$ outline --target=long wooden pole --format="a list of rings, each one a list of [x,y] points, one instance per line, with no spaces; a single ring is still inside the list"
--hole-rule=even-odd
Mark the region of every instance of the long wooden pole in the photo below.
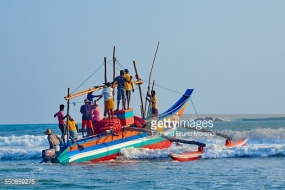
[[[64,126],[68,129],[64,131],[67,131],[67,138],[66,143],[68,146],[69,138],[69,113],[70,105],[69,107],[70,103],[70,101],[68,98],[67,102],[67,120],[66,118],[67,122],[66,120],[66,126]],[[70,92],[70,88],[68,88],[68,96],[69,98]],[[65,137],[65,133],[63,137],[64,139]]]
[[[148,105],[147,114],[147,118],[149,115],[150,104],[150,102]],[[155,79],[152,84],[152,89],[150,90],[153,90],[154,89]]]
[[[104,85],[99,85],[101,86],[96,86],[80,91],[69,95],[69,97],[67,96],[64,97],[66,100],[75,98],[81,96],[85,94],[88,94],[90,92],[94,92],[102,89],[106,86]],[[136,84],[141,84],[144,82],[141,80],[133,82]],[[116,85],[118,84],[114,84],[114,87],[118,86]]]
[[[158,42],[158,43],[155,54],[152,65],[151,70],[149,75],[148,88],[150,87],[150,81],[153,68],[155,62],[156,56],[159,46],[160,42]],[[146,98],[145,105],[145,109],[147,108],[147,96]],[[149,92],[149,88],[147,92],[148,94]],[[145,113],[146,111],[148,110],[144,110]]]
[[[142,112],[141,113],[142,118],[145,118],[145,113],[144,109],[143,104],[142,92],[140,84],[138,84],[139,91],[140,93],[141,107]],[[135,61],[133,61],[133,63],[136,75],[137,82],[140,81],[139,76],[137,70]]]
[[[105,86],[107,82],[107,66],[106,57],[104,57],[104,76]],[[104,105],[104,115],[103,113],[104,117],[107,115],[107,111]]]
[[[115,71],[116,67],[115,66],[116,62],[115,53],[115,47],[114,45],[113,52],[113,79],[112,83],[114,81],[115,77]],[[115,93],[113,89],[113,101],[114,99],[114,93]]]
[[[106,84],[107,82],[107,68],[106,57],[104,57],[104,80]]]

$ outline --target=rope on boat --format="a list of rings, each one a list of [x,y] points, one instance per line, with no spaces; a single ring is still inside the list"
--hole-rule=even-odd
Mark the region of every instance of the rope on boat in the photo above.
[[[196,110],[193,102],[191,98],[191,97],[190,95],[190,100],[191,102],[197,117],[198,119],[199,117]]]
[[[81,84],[72,92],[70,93],[73,94],[77,89],[78,91],[78,87],[79,88],[88,80],[104,65],[104,63],[96,70],[94,70],[96,71],[92,73],[91,76],[90,76]]]

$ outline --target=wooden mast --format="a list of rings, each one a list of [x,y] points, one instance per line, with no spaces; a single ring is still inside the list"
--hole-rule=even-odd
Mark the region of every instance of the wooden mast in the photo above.
[[[106,57],[104,57],[104,80],[106,84],[107,82],[107,68]]]
[[[67,131],[67,138],[66,143],[68,146],[69,138],[69,111],[70,105],[69,107],[70,101],[68,98],[67,102],[67,113],[66,126],[64,127],[68,128],[64,131]],[[70,88],[68,88],[68,96],[69,98],[70,92]],[[65,133],[63,137],[64,139],[65,137]]]
[[[141,106],[141,110],[142,110],[141,114],[142,118],[146,119],[145,118],[145,113],[143,103],[142,92],[141,87],[139,82],[138,86],[140,94]],[[137,82],[140,81],[140,80],[137,70],[135,61],[133,61],[133,63],[136,75]]]
[[[115,77],[115,71],[116,67],[115,66],[116,62],[115,53],[115,47],[114,45],[113,52],[113,79],[112,83],[114,81]],[[115,93],[113,89],[113,101],[114,99],[114,93]]]
[[[151,70],[149,76],[148,87],[150,87],[150,81],[153,68],[155,62],[156,56],[159,46],[159,42],[160,43],[159,41],[157,47],[155,54],[152,65]],[[145,109],[147,108],[147,96],[146,98],[145,105]],[[147,92],[148,94],[149,92],[149,88]],[[149,110],[145,110],[143,111],[145,112]]]

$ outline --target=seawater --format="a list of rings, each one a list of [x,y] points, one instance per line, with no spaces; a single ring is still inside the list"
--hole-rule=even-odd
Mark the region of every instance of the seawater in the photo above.
[[[174,161],[169,158],[169,153],[173,152],[177,153],[196,150],[198,146],[192,145],[176,146],[174,143],[169,149],[153,150],[141,148],[129,148],[121,150],[121,155],[118,159],[104,162],[94,163],[74,163],[66,165],[41,163],[41,151],[49,147],[46,137],[43,133],[47,128],[52,129],[55,133],[60,134],[57,124],[10,125],[0,125],[0,189],[117,189],[285,189],[285,118],[281,119],[270,119],[238,120],[222,122],[214,122],[214,126],[213,130],[229,135],[235,139],[239,139],[246,136],[250,139],[245,147],[224,148],[225,139],[219,137],[205,136],[184,136],[183,139],[195,140],[207,144],[205,151],[201,159],[194,161],[181,163]],[[18,179],[32,178],[36,180],[36,185],[5,185],[4,180],[9,178]]]

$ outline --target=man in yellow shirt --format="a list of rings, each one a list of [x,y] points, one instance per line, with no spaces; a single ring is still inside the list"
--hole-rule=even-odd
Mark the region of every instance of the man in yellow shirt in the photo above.
[[[73,141],[78,139],[78,126],[75,120],[69,115],[69,122],[68,120],[69,129],[70,137],[72,138],[71,140]]]
[[[147,96],[151,98],[147,99],[151,104],[152,110],[152,117],[157,117],[158,115],[158,108],[157,104],[158,100],[157,99],[156,92],[153,90],[151,90],[151,94],[147,93]],[[150,88],[149,86],[148,89]]]
[[[124,77],[129,81],[131,81],[131,82],[127,82],[123,83],[125,84],[126,95],[127,103],[127,109],[129,109],[130,102],[131,96],[131,89],[132,87],[132,92],[134,92],[134,88],[133,81],[132,82],[131,80],[131,75],[129,74],[129,70],[127,69],[125,69],[125,72]]]

